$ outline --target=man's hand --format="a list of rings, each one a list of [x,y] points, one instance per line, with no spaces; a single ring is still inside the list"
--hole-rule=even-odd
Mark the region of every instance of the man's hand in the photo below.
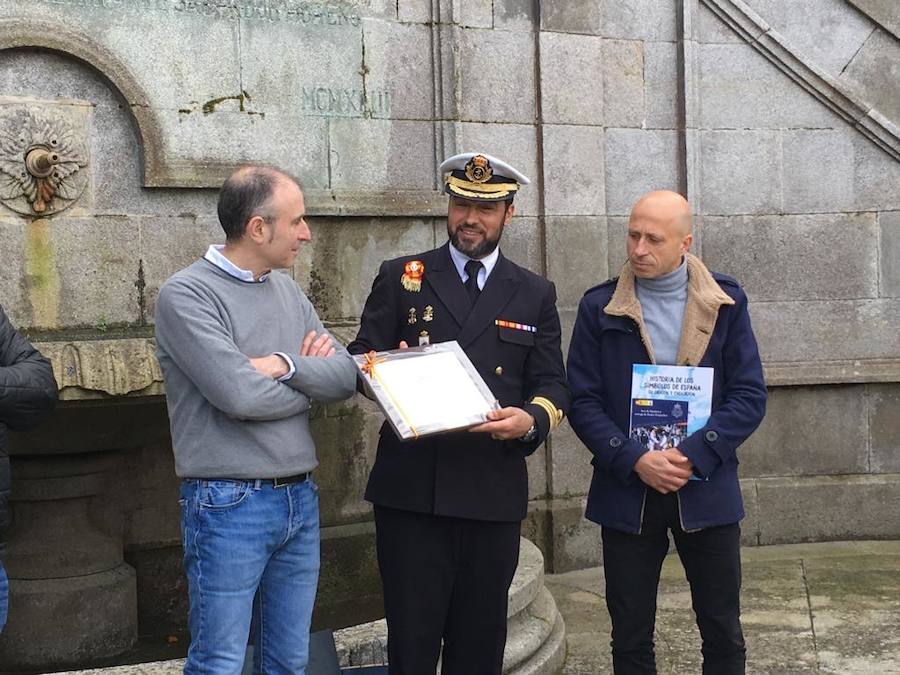
[[[506,407],[498,410],[493,410],[488,413],[489,421],[471,428],[470,431],[475,432],[490,433],[493,439],[508,440],[517,439],[525,435],[534,423],[533,416],[521,408],[513,407]]]
[[[314,331],[310,331],[305,337],[303,341],[299,352],[301,356],[321,357],[326,358],[335,354],[336,350],[333,344],[330,336],[326,333],[319,335]]]
[[[272,354],[264,357],[260,357],[250,358],[251,365],[260,373],[265,376],[277,379],[285,375],[290,371],[289,366],[284,358],[276,354]]]
[[[645,484],[663,494],[677,491],[685,485],[692,475],[692,467],[690,461],[676,449],[662,451],[649,451],[643,454],[635,463],[634,470]]]

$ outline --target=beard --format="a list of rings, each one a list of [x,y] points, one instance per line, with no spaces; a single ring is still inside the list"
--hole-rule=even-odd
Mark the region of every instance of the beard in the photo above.
[[[464,240],[460,237],[459,232],[464,225],[458,226],[454,231],[448,226],[448,233],[450,241],[456,249],[471,259],[480,259],[490,254],[497,248],[502,234],[502,227],[498,230],[496,238],[490,238],[485,234],[483,239],[479,242],[475,243],[471,243]]]

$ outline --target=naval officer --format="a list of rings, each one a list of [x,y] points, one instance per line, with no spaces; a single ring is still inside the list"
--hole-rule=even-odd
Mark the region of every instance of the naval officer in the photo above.
[[[484,153],[464,153],[445,160],[440,167],[449,200],[447,222],[448,242],[436,249],[382,263],[363,311],[359,333],[348,349],[351,353],[457,340],[501,405],[486,422],[471,429],[402,442],[387,423],[381,429],[376,460],[369,478],[365,498],[374,504],[378,556],[388,628],[389,672],[393,675],[421,675],[435,672],[440,655],[443,675],[500,675],[506,636],[507,594],[518,562],[520,524],[527,512],[528,484],[525,460],[560,422],[570,404],[560,347],[560,328],[554,284],[508,260],[498,248],[503,230],[515,215],[514,196],[530,180],[507,163]]]

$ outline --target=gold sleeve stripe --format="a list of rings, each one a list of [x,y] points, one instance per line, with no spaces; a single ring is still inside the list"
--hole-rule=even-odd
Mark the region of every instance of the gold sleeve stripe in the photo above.
[[[559,425],[563,418],[563,412],[555,407],[552,401],[544,397],[534,397],[531,402],[532,403],[539,406],[546,411],[550,422],[550,430],[554,429]]]

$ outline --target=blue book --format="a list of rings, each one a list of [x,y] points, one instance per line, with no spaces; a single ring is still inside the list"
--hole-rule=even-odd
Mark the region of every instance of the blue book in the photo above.
[[[690,435],[705,426],[711,414],[713,379],[713,369],[704,367],[643,364],[634,364],[632,376],[630,425],[629,436],[640,443],[649,450],[659,451],[678,447]],[[700,480],[695,476],[691,480]]]

